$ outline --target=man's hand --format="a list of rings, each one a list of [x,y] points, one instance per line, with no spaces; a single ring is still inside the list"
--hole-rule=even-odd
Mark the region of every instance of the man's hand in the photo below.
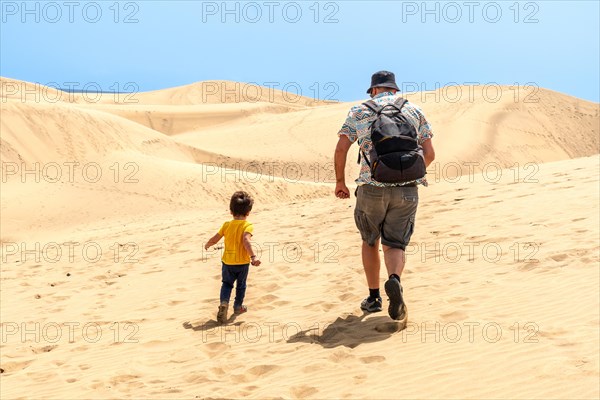
[[[205,250],[208,250],[210,248],[209,243],[206,243],[204,247]]]
[[[251,259],[251,265],[255,266],[259,266],[261,263],[261,261],[254,256]]]
[[[346,199],[350,198],[350,192],[347,186],[342,182],[338,182],[337,184],[336,182],[335,193],[336,197],[340,198],[341,199]]]

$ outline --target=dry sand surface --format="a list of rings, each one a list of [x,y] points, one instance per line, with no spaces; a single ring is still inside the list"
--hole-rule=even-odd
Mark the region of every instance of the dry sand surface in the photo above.
[[[21,91],[34,84],[2,78],[1,117],[1,295],[0,394],[2,398],[362,398],[599,398],[599,212],[600,159],[598,155],[599,105],[543,89],[533,93],[505,88],[497,103],[476,94],[451,102],[433,93],[413,93],[408,98],[421,106],[434,128],[437,157],[428,174],[430,187],[420,189],[420,203],[403,282],[410,318],[405,326],[390,320],[386,312],[364,315],[358,307],[367,290],[361,264],[359,236],[353,220],[354,200],[338,200],[332,196],[332,155],[339,129],[352,103],[324,103],[266,90],[260,95],[220,90],[234,82],[208,82],[132,96],[137,102],[115,102],[111,94],[91,103],[81,95],[67,96],[48,88],[38,99]],[[228,217],[228,199],[237,188],[249,191],[257,199],[250,219],[255,225],[254,243],[261,248],[262,265],[251,269],[246,302],[250,311],[220,327],[215,320],[220,284],[220,248],[206,252],[201,247]],[[355,145],[348,159],[347,176],[351,183],[357,174]]]

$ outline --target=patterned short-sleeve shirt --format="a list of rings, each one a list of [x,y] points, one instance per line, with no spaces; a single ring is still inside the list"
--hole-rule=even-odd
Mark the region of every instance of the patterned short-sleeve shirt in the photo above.
[[[360,148],[365,154],[369,154],[372,147],[372,142],[370,138],[369,128],[371,124],[375,119],[375,113],[362,104],[352,107],[344,124],[338,133],[338,136],[346,136],[352,144],[357,141]],[[433,137],[431,127],[419,107],[407,101],[401,111],[415,127],[417,131],[418,139],[419,145]],[[361,165],[359,177],[355,182],[359,185],[368,184],[381,187],[390,186],[399,186],[416,183],[427,186],[427,182],[425,178],[419,179],[415,181],[399,184],[395,183],[385,183],[374,181],[371,176],[371,172],[366,160],[361,156]],[[402,96],[398,93],[384,92],[375,96],[373,99],[377,104],[381,106],[392,103]]]

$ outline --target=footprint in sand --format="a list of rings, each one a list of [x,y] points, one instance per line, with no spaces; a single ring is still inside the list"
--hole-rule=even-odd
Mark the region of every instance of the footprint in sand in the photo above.
[[[291,388],[290,391],[292,395],[292,397],[300,399],[308,397],[318,393],[318,390],[314,387],[313,387],[306,385],[302,385],[300,386],[296,386]]]
[[[273,303],[275,301],[279,299],[277,296],[270,294],[263,296],[256,300],[255,304],[260,305]]]
[[[562,347],[571,347],[580,345],[581,344],[576,342],[570,341],[563,341],[561,342],[556,344],[557,346]]]
[[[221,356],[229,347],[227,344],[219,342],[214,342],[216,343],[209,343],[204,346],[205,347],[206,347],[208,351],[208,355],[211,359],[218,356]]]
[[[103,382],[99,381],[94,381],[89,387],[94,390],[97,390],[102,388],[106,386],[105,385]]]
[[[149,255],[154,253],[160,250],[161,250],[162,247],[160,246],[156,246],[156,247],[150,248],[144,252]]]
[[[526,272],[529,271],[536,269],[539,266],[537,262],[529,262],[523,265],[520,265],[516,268],[520,271]]]
[[[201,384],[206,383],[211,381],[210,379],[203,375],[199,374],[191,374],[187,376],[184,379],[185,382],[191,384]],[[159,380],[159,381],[155,383],[162,383],[164,382]],[[155,382],[151,382],[149,383],[153,383]]]
[[[84,352],[88,351],[89,347],[88,345],[83,345],[81,346],[80,346],[70,349],[69,352],[78,354]]]
[[[289,272],[291,271],[291,267],[283,265],[279,265],[277,268],[277,271],[280,272],[284,273]]]
[[[339,300],[344,302],[347,301],[351,300],[357,296],[353,293],[344,293],[338,296],[338,298]]]
[[[142,272],[142,274],[148,274],[159,273],[163,272],[163,270],[159,270],[155,269],[153,270]]]
[[[458,297],[454,297],[448,300],[449,303],[461,303],[471,300],[467,297],[466,297],[456,296]]]
[[[302,368],[301,371],[304,373],[313,373],[324,369],[326,368],[322,365],[324,364],[311,364],[313,365],[308,365]]]
[[[277,365],[268,365],[264,364],[266,365],[261,365],[255,366],[247,370],[246,372],[254,377],[259,377],[272,373],[281,369],[283,367],[281,367]]]
[[[467,318],[467,314],[461,311],[453,311],[453,312],[441,314],[441,317],[447,322],[455,322],[463,320]]]
[[[348,351],[342,350],[338,350],[329,356],[328,358],[335,363],[339,363],[349,359],[353,359],[355,357]]]
[[[281,286],[280,285],[276,283],[271,283],[273,284],[268,284],[264,286],[264,290],[270,292],[275,291],[281,288]]]
[[[144,387],[144,383],[137,381],[140,377],[139,375],[123,374],[125,375],[117,375],[110,379],[109,383],[112,388],[116,388],[122,391],[130,392],[133,389],[140,389]]]
[[[58,347],[57,345],[48,345],[43,347],[37,348],[31,348],[31,351],[35,354],[45,353],[49,352]]]
[[[364,364],[379,363],[384,361],[387,359],[383,356],[369,356],[365,357],[362,357],[360,358],[361,362],[366,363]]]
[[[220,367],[214,367],[209,369],[210,372],[219,377],[221,377],[227,374],[227,372],[226,370]]]
[[[563,261],[568,258],[568,255],[566,254],[557,254],[559,255],[554,255],[550,257],[553,260],[558,262]]]
[[[15,362],[10,362],[2,363],[1,367],[2,371],[2,374],[14,372],[16,371],[20,371],[28,367],[33,361],[34,360],[29,360],[31,361]]]

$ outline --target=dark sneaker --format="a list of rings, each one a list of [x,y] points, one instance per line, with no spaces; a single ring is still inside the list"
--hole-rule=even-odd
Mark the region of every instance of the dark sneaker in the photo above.
[[[389,303],[388,312],[390,317],[395,320],[401,320],[403,316],[404,312],[403,292],[402,287],[399,281],[396,278],[392,278],[385,282],[385,291],[389,298]]]
[[[234,307],[234,314],[236,314],[237,315],[242,314],[248,311],[248,308],[244,305],[239,306],[241,307]]]
[[[368,312],[377,312],[382,311],[382,301],[381,297],[376,298],[378,299],[371,300],[368,298],[364,299],[361,304],[361,309],[364,310]]]
[[[220,323],[226,323],[227,319],[227,315],[229,303],[225,302],[222,302],[219,307],[218,310],[217,317],[217,321]]]

